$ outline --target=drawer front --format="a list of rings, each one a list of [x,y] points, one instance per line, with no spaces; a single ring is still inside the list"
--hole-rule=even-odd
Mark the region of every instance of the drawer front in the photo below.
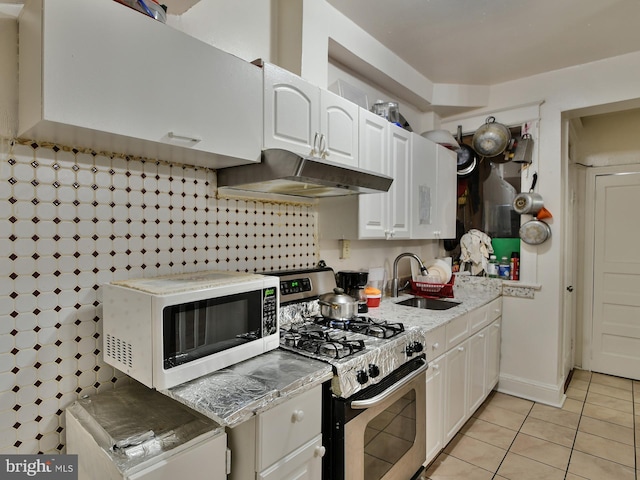
[[[257,457],[258,471],[261,471],[312,439],[321,432],[321,385],[312,389],[285,402],[259,415],[257,433],[258,438]]]
[[[464,340],[469,336],[469,318],[468,314],[465,314],[455,319],[446,325],[446,349],[447,351]]]
[[[436,358],[445,352],[446,344],[445,346],[446,338],[446,329],[444,325],[426,333],[425,353],[427,360],[430,361]]]
[[[487,305],[483,306],[471,311],[468,313],[469,317],[470,333],[475,333],[488,324],[487,313]]]
[[[488,322],[492,322],[494,320],[502,316],[502,297],[498,297],[486,306],[487,310],[487,318]]]

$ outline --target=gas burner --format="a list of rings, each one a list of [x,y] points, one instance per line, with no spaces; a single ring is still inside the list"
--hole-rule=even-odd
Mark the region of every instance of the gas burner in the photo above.
[[[355,353],[364,350],[365,345],[363,340],[352,340],[343,339],[339,340],[333,340],[324,342],[320,342],[316,345],[314,345],[315,349],[315,353],[322,355],[328,356],[335,359],[344,358],[354,354]]]
[[[292,347],[296,347],[301,339],[302,335],[296,332],[288,331],[289,332],[284,332],[282,336],[282,339],[285,345]]]
[[[404,332],[404,325],[401,323],[391,323],[384,321],[378,321],[368,317],[357,316],[350,319],[336,320],[323,317],[315,317],[313,320],[314,324],[337,329],[354,332],[373,337],[386,339],[394,337],[400,333]]]
[[[377,322],[367,318],[367,321],[355,321],[350,323],[348,329],[353,332],[359,333],[370,336],[386,339],[391,338],[404,331],[404,325],[401,323],[389,323],[385,321]]]

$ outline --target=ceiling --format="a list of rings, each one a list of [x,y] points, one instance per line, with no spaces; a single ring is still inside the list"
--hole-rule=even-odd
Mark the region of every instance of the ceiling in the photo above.
[[[624,54],[640,50],[640,29],[636,26],[640,15],[640,0],[353,0],[326,0],[332,5],[434,83],[490,85]]]

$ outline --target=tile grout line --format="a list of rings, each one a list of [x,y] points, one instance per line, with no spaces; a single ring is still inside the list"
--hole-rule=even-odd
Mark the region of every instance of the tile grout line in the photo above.
[[[493,475],[492,479],[495,479],[499,470],[510,451],[516,439],[528,417],[536,403],[537,402],[533,402],[520,426],[517,431],[512,441],[507,449],[503,458],[500,462],[495,471]]]
[[[580,425],[582,421],[584,409],[587,402],[586,401],[590,386],[591,386],[591,381],[594,374],[591,372],[584,401],[582,402],[582,406],[577,426],[576,425],[576,430],[570,452],[569,457],[566,468],[564,478],[566,479],[568,475],[572,456],[573,456],[576,440]]]

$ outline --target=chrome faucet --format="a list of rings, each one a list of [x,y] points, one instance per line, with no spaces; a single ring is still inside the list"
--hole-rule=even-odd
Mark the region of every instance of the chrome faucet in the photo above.
[[[427,269],[424,265],[420,258],[416,254],[410,253],[401,253],[395,258],[393,266],[393,275],[391,287],[391,293],[392,297],[397,297],[399,292],[399,288],[398,269],[398,263],[401,258],[405,257],[409,257],[413,258],[418,262],[420,266],[420,270],[422,275],[427,275]]]

